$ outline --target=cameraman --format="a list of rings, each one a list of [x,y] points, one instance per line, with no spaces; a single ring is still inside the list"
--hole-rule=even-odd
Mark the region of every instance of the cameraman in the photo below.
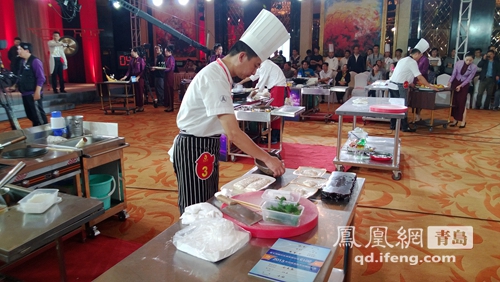
[[[44,111],[42,99],[43,99],[42,86],[45,81],[45,77],[42,63],[39,59],[32,55],[32,44],[23,42],[18,46],[18,55],[22,60],[22,64],[20,67],[20,77],[16,84],[8,89],[15,92],[17,84],[21,93],[26,115],[31,121],[34,127],[48,123],[46,115]]]
[[[131,49],[131,58],[128,69],[124,77],[121,78],[120,81],[124,81],[128,77],[136,76],[136,80],[133,84],[135,95],[135,99],[137,110],[137,112],[144,112],[144,95],[143,91],[144,87],[144,80],[143,76],[146,64],[140,53],[141,51],[141,47],[135,47]]]

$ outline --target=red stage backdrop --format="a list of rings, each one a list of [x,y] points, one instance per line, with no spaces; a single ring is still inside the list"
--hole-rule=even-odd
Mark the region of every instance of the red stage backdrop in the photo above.
[[[16,22],[15,17],[14,0],[1,0],[0,17],[0,40],[6,40],[8,45],[7,44],[7,49],[0,51],[5,68],[10,69],[10,62],[8,59],[8,49],[13,45],[14,37],[18,36]]]
[[[359,45],[361,50],[365,50],[372,47],[376,44],[380,43],[382,20],[383,0],[326,0],[324,4],[324,31],[323,50],[328,50],[328,44],[334,44],[335,50],[337,56],[343,56],[344,49],[352,50],[353,45]]]
[[[197,8],[196,1],[191,0],[187,5],[183,6],[179,4],[177,0],[166,0],[161,7],[154,8],[153,12],[153,16],[170,26],[179,32],[194,40],[200,42],[196,31],[197,27],[197,21],[196,17],[197,13]],[[154,31],[156,38],[156,43],[165,46],[173,45],[174,47],[173,55],[176,57],[196,57],[197,50],[193,47],[184,42],[179,40],[166,32],[157,27],[154,27]]]

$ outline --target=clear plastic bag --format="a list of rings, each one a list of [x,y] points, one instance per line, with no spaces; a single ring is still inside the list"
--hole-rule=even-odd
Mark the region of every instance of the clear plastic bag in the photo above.
[[[250,233],[244,230],[230,221],[223,218],[215,218],[213,219],[206,219],[198,220],[192,223],[187,227],[180,230],[173,236],[173,243],[177,249],[199,258],[212,262],[216,262],[231,255],[248,243],[251,237]]]

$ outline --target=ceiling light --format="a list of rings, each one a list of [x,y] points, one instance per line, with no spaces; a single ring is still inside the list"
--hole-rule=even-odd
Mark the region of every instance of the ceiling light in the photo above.
[[[153,0],[152,2],[154,6],[158,7],[162,5],[163,4],[163,0]]]
[[[112,3],[114,8],[118,9],[119,8],[121,7],[120,3],[117,1],[113,1]]]
[[[188,4],[189,0],[178,0],[179,4],[183,5],[184,6]]]

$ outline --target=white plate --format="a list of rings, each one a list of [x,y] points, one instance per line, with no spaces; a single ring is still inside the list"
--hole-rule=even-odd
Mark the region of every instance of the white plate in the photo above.
[[[317,188],[317,189],[321,188],[325,185],[328,180],[324,178],[315,178],[311,177],[299,176],[291,181],[291,183],[299,184],[300,185],[310,188]]]
[[[280,188],[279,190],[289,191],[293,192],[298,193],[301,197],[308,198],[314,195],[318,190],[318,188],[311,188],[294,183],[290,183],[284,187]]]
[[[252,174],[250,175],[246,175],[233,180],[229,182],[221,187],[221,190],[226,189],[231,193],[231,196],[239,195],[239,194],[256,191],[264,189],[276,181],[276,179],[270,176],[257,174]],[[253,177],[270,180],[270,182],[263,186],[258,188],[252,189],[239,189],[233,186],[235,184],[240,181],[251,177]]]
[[[322,168],[324,169],[309,167],[305,167],[299,166],[293,173],[293,174],[301,176],[312,177],[320,177],[324,175],[326,173],[326,169]]]

